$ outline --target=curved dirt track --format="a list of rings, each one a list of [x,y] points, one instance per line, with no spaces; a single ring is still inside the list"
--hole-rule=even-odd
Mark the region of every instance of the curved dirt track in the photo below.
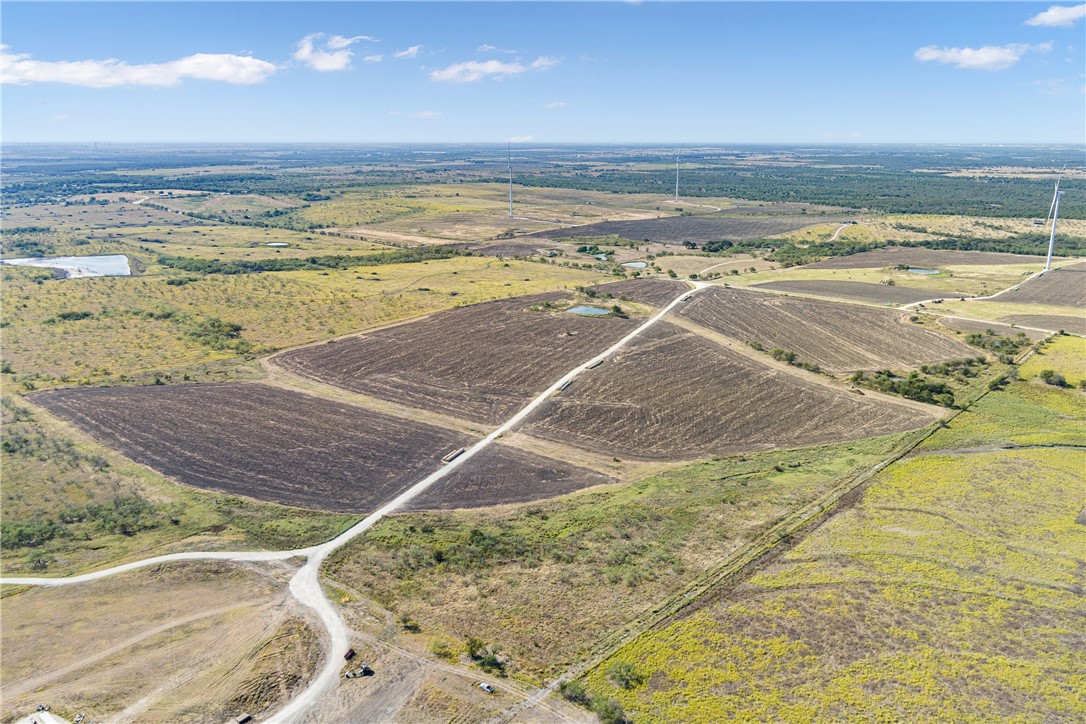
[[[654,325],[687,296],[700,290],[706,284],[694,282],[695,290],[685,290],[657,313],[606,350],[568,372],[499,427],[442,468],[432,473],[350,528],[324,544],[307,548],[286,551],[232,552],[191,552],[159,556],[90,573],[64,578],[9,577],[0,579],[0,584],[54,586],[73,585],[164,562],[194,560],[261,561],[281,560],[304,555],[308,560],[291,579],[289,589],[298,601],[312,608],[328,633],[329,641],[323,666],[304,691],[268,720],[278,722],[303,721],[314,708],[318,699],[338,682],[341,665],[340,652],[346,650],[349,641],[346,625],[324,591],[319,578],[320,567],[331,553],[368,530],[390,513],[404,506],[487,448],[497,439],[521,423],[565,384],[571,381],[591,366],[615,353],[643,332]]]

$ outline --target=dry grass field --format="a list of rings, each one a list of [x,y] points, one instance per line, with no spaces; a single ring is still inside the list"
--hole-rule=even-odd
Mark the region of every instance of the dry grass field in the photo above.
[[[600,367],[586,373],[564,392],[554,397],[525,428],[529,434],[594,450],[601,449],[636,459],[678,459],[817,444],[912,429],[928,424],[942,414],[937,409],[875,401],[752,361],[700,336],[661,321]]]
[[[37,704],[50,704],[53,713],[70,720],[82,712],[89,721],[132,722],[141,721],[222,722],[246,712],[264,716],[286,702],[307,681],[318,661],[318,635],[285,590],[286,567],[272,577],[266,572],[230,564],[195,563],[166,566],[66,588],[26,590],[3,598],[0,608],[3,614],[2,709],[1,721],[10,722],[33,713]]]
[[[333,555],[324,568],[331,581],[341,581],[397,616],[406,616],[419,624],[423,641],[438,642],[447,649],[462,650],[462,643],[469,635],[499,646],[511,679],[539,682],[563,672],[632,619],[649,612],[769,528],[773,523],[881,459],[900,442],[901,435],[835,445],[700,461],[626,484],[588,490],[555,499],[469,512],[417,513],[393,516]]]
[[[366,514],[439,466],[442,455],[474,441],[469,435],[262,384],[225,383],[214,385],[179,385],[72,389],[43,392],[31,397],[35,403],[68,420],[129,457],[192,486],[298,507]]]
[[[798,284],[812,283],[812,288],[820,293],[841,292],[841,296],[854,293],[859,300],[874,303],[888,303],[896,298],[892,287],[928,293],[926,298],[973,296],[988,296],[1021,282],[1030,274],[1041,270],[1044,263],[994,264],[973,264],[935,267],[936,274],[921,273],[893,267],[827,268],[810,265],[768,270],[728,277],[728,282],[735,286],[755,286],[766,283],[783,282]],[[840,283],[840,286],[825,284],[828,282]],[[880,290],[869,287],[891,287]],[[862,283],[869,286],[855,286]]]
[[[15,370],[15,383],[26,381],[36,386],[89,382],[99,384],[151,378],[157,373],[219,381],[222,377],[192,367],[243,358],[230,348],[214,349],[192,333],[211,318],[241,325],[240,337],[259,349],[279,348],[297,345],[467,304],[594,283],[607,278],[597,273],[516,261],[503,262],[479,257],[456,257],[449,259],[346,270],[285,272],[232,275],[191,275],[168,270],[142,276],[35,281],[35,272],[26,268],[3,268],[5,318],[3,359]],[[62,318],[61,313],[78,313],[78,319]]]
[[[896,285],[876,284],[863,282],[820,280],[796,280],[767,282],[755,284],[755,288],[768,289],[799,294],[886,305],[897,305],[908,304],[933,298],[938,293],[933,290]]]
[[[976,351],[946,336],[906,323],[903,313],[868,307],[734,289],[714,288],[698,295],[680,309],[681,316],[741,342],[758,342],[769,350],[776,348],[795,352],[801,360],[813,363],[834,372],[883,368],[912,369],[924,364],[975,355]]]
[[[129,229],[148,226],[163,225],[182,227],[207,223],[191,219],[182,215],[145,206],[120,201],[118,197],[105,204],[79,204],[65,205],[59,204],[39,205],[8,209],[4,213],[4,227],[46,226],[54,228],[59,232],[82,232],[89,235],[99,229],[115,227]],[[136,199],[137,194],[123,195],[127,198]]]
[[[987,397],[924,444],[930,452],[901,460],[878,475],[862,497],[730,591],[726,589],[622,648],[586,678],[592,692],[617,699],[635,721],[806,720],[1075,721],[1086,716],[1082,580],[1086,543],[1081,478],[1086,459],[1081,449],[942,450],[971,446],[1012,409],[1033,445],[1061,442],[1067,438],[1045,436],[1045,425],[1035,425],[1053,406],[1082,405],[1081,393],[1050,389],[1045,405],[1032,395],[1033,383],[1018,383]],[[1075,426],[1080,440],[1086,427],[1081,412]]]
[[[1045,257],[991,252],[933,250],[917,247],[887,247],[841,257],[830,257],[805,266],[809,268],[828,269],[879,268],[892,267],[902,264],[920,268],[940,268],[950,266],[1044,264]]]
[[[562,311],[568,296],[555,293],[462,307],[407,324],[390,327],[335,342],[286,352],[276,357],[274,363],[287,370],[343,388],[482,423],[494,424],[502,421],[576,365],[601,352],[637,326],[637,320],[613,317],[589,318]],[[556,309],[542,308],[545,303],[560,305]]]
[[[1043,345],[1020,366],[1019,374],[1028,377],[1036,377],[1044,370],[1052,370],[1064,376],[1068,384],[1076,387],[1086,376],[1086,339],[1069,336],[1060,336],[1052,338]]]

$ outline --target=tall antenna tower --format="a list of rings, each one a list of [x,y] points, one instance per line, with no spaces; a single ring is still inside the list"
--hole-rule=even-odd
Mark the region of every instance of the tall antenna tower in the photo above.
[[[511,162],[511,139],[507,144],[507,159],[509,179],[509,218],[513,219],[513,180]]]
[[[1049,271],[1051,268],[1051,262],[1053,253],[1056,234],[1059,204],[1059,200],[1062,193],[1059,188],[1063,170],[1057,179],[1055,186],[1054,194],[1048,217],[1051,221],[1051,228],[1050,239],[1047,254],[1046,263],[1044,271]]]
[[[676,154],[675,184],[675,192],[674,201],[676,204],[679,200],[679,179],[680,157],[683,146],[682,144]]]

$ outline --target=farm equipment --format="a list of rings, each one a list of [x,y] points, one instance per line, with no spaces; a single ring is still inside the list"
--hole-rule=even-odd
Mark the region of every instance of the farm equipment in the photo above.
[[[375,673],[369,664],[364,664],[358,668],[345,673],[345,678],[350,679],[371,676]]]
[[[446,455],[440,460],[444,463],[450,462],[465,452],[465,448],[460,448]]]

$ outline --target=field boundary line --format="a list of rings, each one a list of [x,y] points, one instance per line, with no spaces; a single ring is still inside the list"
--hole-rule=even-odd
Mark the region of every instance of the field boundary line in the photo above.
[[[278,722],[299,720],[315,705],[320,696],[338,681],[341,665],[335,651],[346,649],[349,638],[345,622],[327,597],[320,583],[320,568],[330,554],[371,528],[388,515],[403,506],[478,454],[503,435],[518,425],[544,403],[566,383],[613,354],[660,320],[685,298],[703,288],[704,284],[693,282],[694,290],[685,290],[653,316],[607,349],[569,371],[500,426],[450,462],[424,478],[347,530],[325,543],[314,548],[306,563],[292,578],[289,585],[291,591],[299,601],[313,609],[325,625],[330,641],[324,664],[317,675],[301,693],[268,720]]]
[[[981,400],[990,390],[984,387],[963,407],[917,431],[907,438],[888,456],[870,468],[852,475],[819,498],[787,516],[746,546],[726,557],[722,563],[702,574],[683,590],[672,595],[660,605],[639,615],[620,630],[602,638],[593,648],[587,659],[571,667],[563,674],[540,688],[533,697],[512,707],[490,721],[505,722],[515,719],[517,714],[544,700],[564,682],[583,676],[600,665],[613,654],[648,631],[658,627],[707,595],[711,594],[717,587],[742,574],[774,551],[782,543],[792,542],[796,535],[817,526],[837,513],[837,504],[846,496],[859,491],[876,475],[903,458],[932,435]]]
[[[781,362],[773,358],[764,352],[759,352],[740,340],[708,328],[690,319],[676,316],[669,322],[756,363],[782,373],[840,393],[853,393],[858,388],[842,380]],[[863,395],[874,399],[882,403],[926,413],[930,418],[942,418],[944,408],[864,388]]]
[[[484,436],[489,425],[478,424],[468,420],[428,411],[354,391],[310,378],[278,365],[266,358],[260,362],[269,375],[265,379],[252,381],[252,384],[264,384],[355,407],[474,436]]]

